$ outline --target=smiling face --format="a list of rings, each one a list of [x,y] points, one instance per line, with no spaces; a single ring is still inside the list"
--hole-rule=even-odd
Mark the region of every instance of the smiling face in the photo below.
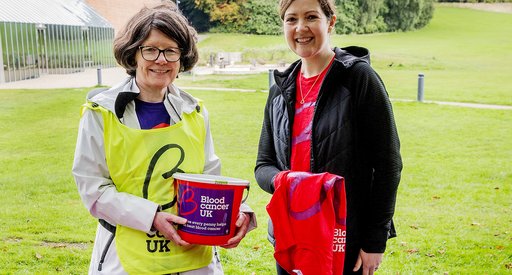
[[[336,15],[328,19],[322,10],[318,0],[295,0],[289,5],[284,14],[284,30],[285,38],[291,50],[302,58],[307,59],[318,55],[330,50],[329,41],[329,36],[336,20]]]
[[[142,95],[143,93],[158,94],[163,94],[165,88],[173,82],[179,72],[180,66],[180,61],[172,62],[167,62],[162,52],[156,61],[148,61],[143,58],[140,50],[138,50],[135,57],[137,65],[135,78]],[[158,30],[154,29],[150,31],[148,38],[142,43],[142,46],[151,46],[159,49],[178,48],[178,43]]]

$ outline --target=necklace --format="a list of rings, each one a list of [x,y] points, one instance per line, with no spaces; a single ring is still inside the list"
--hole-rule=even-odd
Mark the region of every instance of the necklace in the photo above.
[[[302,99],[300,100],[300,104],[304,104],[305,100],[314,87],[315,85],[322,73],[320,73],[316,78],[312,85],[309,89],[305,95],[303,95],[302,82],[302,77],[299,81],[300,89],[300,94]]]

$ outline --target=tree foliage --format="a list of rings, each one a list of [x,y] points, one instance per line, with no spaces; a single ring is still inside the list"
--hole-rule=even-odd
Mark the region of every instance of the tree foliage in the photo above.
[[[243,19],[243,15],[240,11],[242,4],[246,2],[246,0],[195,0],[196,7],[204,12],[209,15],[210,23],[215,27],[221,30],[229,32],[238,32],[238,26],[242,23]]]
[[[242,12],[245,15],[244,22],[240,29],[242,33],[257,34],[271,34],[273,35],[282,33],[282,25],[281,20],[278,13],[275,0],[250,0],[243,5]]]
[[[424,27],[429,23],[433,16],[434,10],[434,6],[432,1],[430,1],[424,0],[423,3],[418,19],[415,23],[414,27],[412,28],[417,29],[419,29]]]
[[[335,0],[337,15],[336,32],[341,34],[358,33],[369,33],[391,31],[406,31],[423,27],[428,24],[433,14],[435,0]],[[194,1],[195,9],[203,13],[199,14],[196,10],[193,22],[198,19],[209,18],[210,31],[261,34],[281,34],[282,23],[277,12],[277,1],[273,0],[181,0],[185,2]],[[207,25],[203,22],[201,26]]]
[[[335,27],[336,33],[345,34],[354,32],[358,32],[359,24],[358,19],[360,16],[361,11],[360,10],[358,0],[345,0],[337,2],[337,21]]]
[[[434,7],[434,0],[345,0],[336,2],[338,13],[338,18],[336,28],[337,33],[345,34],[354,33],[365,33],[401,31],[405,31],[423,27],[428,24],[433,15]]]
[[[377,32],[385,30],[386,27],[382,17],[382,12],[384,9],[384,0],[359,0],[359,25],[361,29],[360,33],[361,32],[366,33],[370,33]]]
[[[179,8],[181,11],[187,18],[191,24],[199,32],[208,32],[211,26],[210,21],[210,16],[204,11],[196,6],[195,0],[180,0]]]
[[[387,11],[384,15],[384,19],[386,23],[387,27],[389,31],[407,31],[413,29],[414,26],[419,17],[423,0],[386,0],[387,7]]]

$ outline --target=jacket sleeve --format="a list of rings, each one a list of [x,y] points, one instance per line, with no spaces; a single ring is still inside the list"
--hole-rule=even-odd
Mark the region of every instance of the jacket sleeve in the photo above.
[[[255,169],[255,177],[257,182],[262,189],[268,193],[273,194],[275,189],[273,183],[273,179],[280,170],[277,166],[276,152],[274,144],[271,117],[271,103],[274,97],[275,91],[278,88],[274,85],[270,91],[264,111],[264,119],[262,124]]]
[[[359,86],[358,104],[359,129],[366,164],[373,170],[373,179],[369,188],[363,221],[362,247],[365,252],[381,253],[385,251],[387,239],[394,234],[392,226],[392,218],[394,214],[397,191],[401,175],[402,163],[400,152],[400,143],[390,100],[384,85],[377,73],[368,65],[363,63],[357,63],[354,68]]]
[[[118,192],[114,184],[110,178],[108,169],[106,163],[103,138],[103,121],[101,113],[86,109],[80,121],[72,171],[79,193],[84,204],[93,217],[105,220],[114,225],[120,224],[135,229],[146,232],[150,232],[154,216],[158,207],[158,204],[142,198],[126,193]]]

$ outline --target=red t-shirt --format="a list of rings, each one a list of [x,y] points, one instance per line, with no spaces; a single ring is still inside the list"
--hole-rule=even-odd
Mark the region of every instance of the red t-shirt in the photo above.
[[[296,83],[297,89],[296,93],[295,114],[292,132],[291,171],[304,171],[309,172],[310,170],[312,121],[313,119],[316,102],[321,85],[329,68],[333,62],[334,56],[329,64],[319,75],[308,78],[306,78],[300,73]]]

